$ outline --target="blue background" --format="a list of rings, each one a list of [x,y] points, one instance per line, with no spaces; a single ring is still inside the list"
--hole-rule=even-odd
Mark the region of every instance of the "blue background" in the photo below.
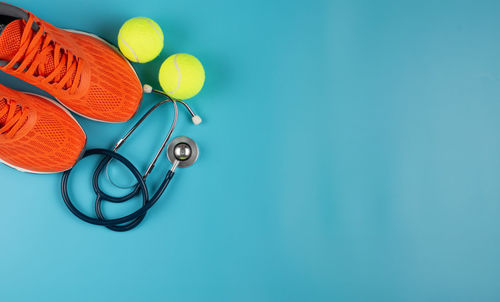
[[[117,233],[79,221],[63,205],[59,191],[60,175],[39,176],[20,173],[5,166],[0,166],[0,301],[500,301],[500,118],[500,1],[214,1],[106,1],[25,1],[11,1],[57,26],[85,30],[115,42],[119,26],[129,18],[142,15],[156,20],[165,32],[166,47],[159,58],[146,65],[135,65],[142,81],[156,85],[159,66],[168,55],[179,52],[193,53],[204,63],[207,79],[203,91],[189,102],[204,119],[204,124],[195,127],[183,113],[175,134],[192,136],[202,149],[197,165],[178,172],[164,198],[154,207],[140,227],[128,233]],[[160,143],[172,116],[167,106],[155,114],[122,151],[143,170]],[[110,147],[132,123],[108,125],[77,118],[89,135],[89,147]],[[72,195],[83,209],[90,210],[92,197],[88,178],[94,162],[86,160],[74,171]],[[164,157],[149,182],[154,188],[169,167]],[[1,74],[1,83],[19,89],[37,91],[15,79]],[[141,112],[161,99],[148,95]],[[106,207],[108,215],[125,211]],[[115,166],[113,174],[120,174],[119,166]]]

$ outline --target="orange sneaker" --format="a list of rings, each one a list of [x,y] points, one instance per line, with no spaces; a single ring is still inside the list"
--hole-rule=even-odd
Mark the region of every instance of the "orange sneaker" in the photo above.
[[[109,122],[123,122],[129,120],[139,108],[142,97],[142,86],[132,66],[118,51],[115,47],[94,35],[82,32],[59,29],[35,16],[29,12],[8,4],[0,2],[0,70],[17,77],[44,90],[49,93],[65,106],[76,113],[93,120]]]
[[[72,168],[83,153],[86,141],[86,135],[78,123],[68,111],[54,101],[42,96],[15,91],[0,84],[0,162],[21,171],[41,174],[61,172]]]

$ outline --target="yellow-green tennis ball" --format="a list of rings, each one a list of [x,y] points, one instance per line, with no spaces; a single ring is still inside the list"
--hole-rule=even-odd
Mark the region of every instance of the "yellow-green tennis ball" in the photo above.
[[[120,29],[118,36],[118,46],[123,55],[131,61],[142,63],[148,62],[156,58],[160,53],[164,45],[164,38],[162,30],[157,23],[150,19],[145,17],[135,17],[125,22]]]
[[[183,100],[188,99],[196,95],[202,89],[205,79],[205,74],[203,66],[197,58],[189,54],[179,53],[180,54],[175,54],[167,58],[160,67],[159,78],[160,84],[164,91],[172,97]]]

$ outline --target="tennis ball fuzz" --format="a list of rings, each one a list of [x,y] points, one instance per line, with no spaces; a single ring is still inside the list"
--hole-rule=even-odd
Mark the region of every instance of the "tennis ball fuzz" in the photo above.
[[[144,17],[135,17],[125,22],[119,30],[118,39],[118,46],[123,55],[131,61],[142,63],[149,62],[158,56],[163,48],[164,42],[164,38],[163,33],[158,24],[151,19]]]
[[[205,74],[203,66],[197,58],[191,55],[183,53],[175,54],[167,58],[160,67],[159,78],[160,85],[167,94],[174,98],[183,100],[188,99],[196,95],[202,89],[205,79]]]

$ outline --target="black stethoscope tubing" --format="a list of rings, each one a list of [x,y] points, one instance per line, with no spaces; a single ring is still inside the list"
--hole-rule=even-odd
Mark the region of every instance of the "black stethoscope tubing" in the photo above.
[[[102,155],[106,157],[99,163],[92,178],[92,183],[94,191],[97,195],[95,207],[98,217],[94,218],[83,213],[75,207],[68,194],[68,181],[71,170],[66,171],[62,177],[61,186],[61,190],[64,202],[68,208],[75,216],[88,223],[105,226],[114,231],[127,231],[137,226],[142,220],[147,212],[159,199],[166,189],[175,173],[169,170],[159,188],[150,200],[149,197],[149,192],[142,175],[138,170],[128,159],[117,153],[109,150],[101,149],[94,149],[86,151],[82,159],[93,155]],[[133,175],[137,181],[136,186],[132,192],[122,197],[114,197],[107,194],[100,189],[99,184],[99,177],[106,165],[111,159],[120,161]],[[130,214],[117,219],[107,219],[102,215],[101,206],[102,201],[108,201],[118,203],[127,201],[136,196],[140,191],[142,194],[143,204],[141,208]]]

